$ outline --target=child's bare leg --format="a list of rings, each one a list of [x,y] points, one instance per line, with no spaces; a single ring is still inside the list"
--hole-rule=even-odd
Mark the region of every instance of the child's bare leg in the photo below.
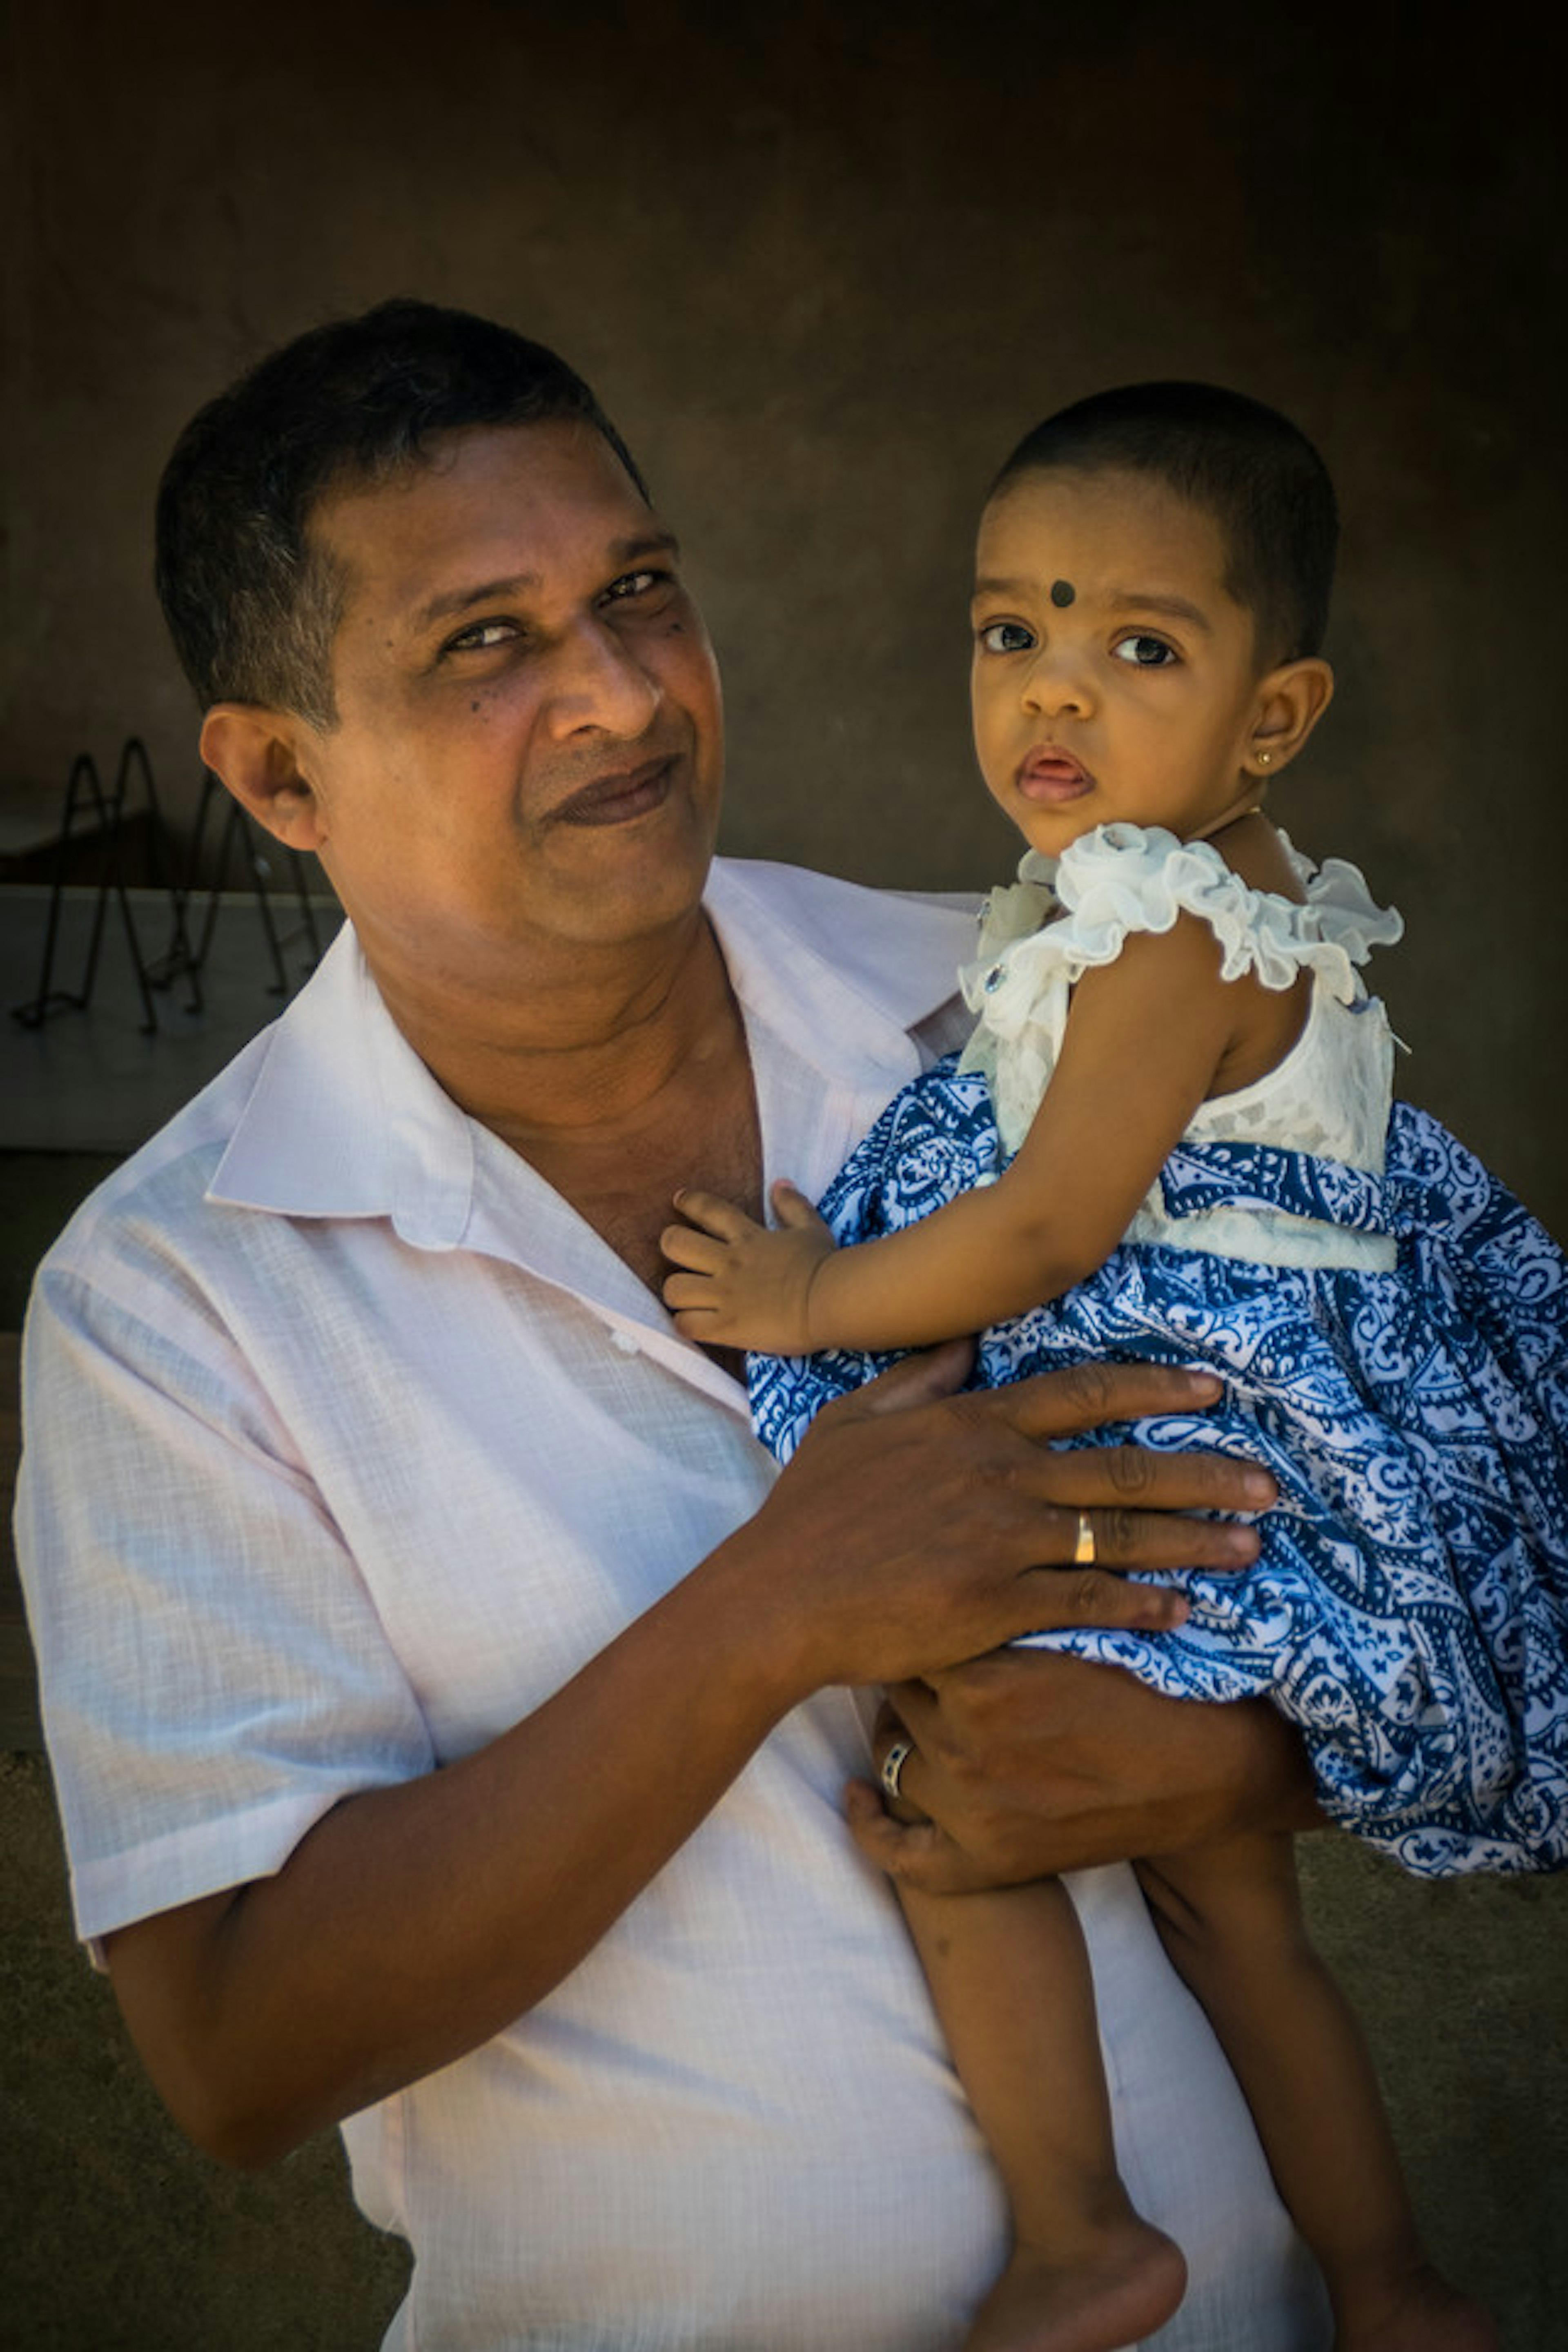
[[[1135,2213],[1116,2169],[1109,2100],[1102,2072],[1088,1954],[1069,1897],[1053,1882],[944,1897],[900,1888],[904,1907],[959,2074],[1010,2195],[1016,2245],[1006,2269],[976,2316],[967,2352],[1112,2352],[1153,2332],[1179,2305],[1185,2285],[1185,2265],[1174,2242]]]
[[[1498,2337],[1488,2315],[1435,2272],[1421,2243],[1369,2056],[1352,2010],[1307,1937],[1289,1838],[1261,1835],[1137,1865],[1167,1952],[1211,2020],[1248,2102],[1281,2197],[1322,2267],[1336,2318],[1336,2352],[1497,2352]]]

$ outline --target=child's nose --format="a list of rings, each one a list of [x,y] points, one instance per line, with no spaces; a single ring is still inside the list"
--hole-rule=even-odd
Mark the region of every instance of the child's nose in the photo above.
[[[1023,683],[1023,703],[1026,709],[1041,716],[1084,715],[1089,707],[1090,691],[1083,666],[1067,647],[1040,648]]]

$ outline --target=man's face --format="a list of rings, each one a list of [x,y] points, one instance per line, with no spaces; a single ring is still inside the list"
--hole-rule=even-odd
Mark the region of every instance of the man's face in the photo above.
[[[332,650],[338,725],[303,737],[300,768],[310,787],[316,847],[380,977],[502,992],[559,971],[563,950],[624,941],[677,920],[696,904],[714,844],[721,784],[721,727],[717,672],[702,622],[679,577],[675,542],[596,431],[559,422],[453,434],[406,476],[329,495],[312,515],[310,530],[347,574],[344,614]]]

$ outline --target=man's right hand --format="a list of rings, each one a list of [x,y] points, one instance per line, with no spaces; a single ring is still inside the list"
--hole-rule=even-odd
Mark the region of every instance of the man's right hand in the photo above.
[[[1244,1568],[1256,1558],[1259,1541],[1250,1528],[1183,1513],[1263,1511],[1277,1496],[1267,1472],[1215,1453],[1159,1454],[1134,1447],[1065,1447],[1057,1441],[1149,1414],[1197,1412],[1218,1398],[1218,1380],[1161,1366],[1089,1363],[985,1392],[956,1393],[971,1359],[967,1342],[913,1358],[822,1412],[764,1508],[697,1571],[700,1577],[742,1574],[771,1626],[792,1700],[826,1684],[892,1683],[931,1675],[996,1649],[1025,1633],[1074,1626],[1164,1628],[1182,1622],[1187,1608],[1178,1591],[1126,1580],[1121,1571]],[[1084,1513],[1093,1535],[1094,1565],[1074,1564]],[[778,1565],[759,1577],[758,1547]]]

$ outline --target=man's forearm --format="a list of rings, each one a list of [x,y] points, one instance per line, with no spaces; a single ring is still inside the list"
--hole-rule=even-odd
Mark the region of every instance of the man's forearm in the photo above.
[[[542,1999],[587,1953],[709,1811],[794,1696],[750,1643],[732,1638],[722,1600],[697,1575],[632,1627],[542,1707],[484,1748],[426,1778],[347,1799],[315,1826],[276,1875],[141,1923],[109,1939],[109,1963],[118,1996],[148,2068],[181,2126],[212,2155],[241,2164],[269,2162],[307,2136],[468,2052]]]
[[[1256,1538],[1224,1522],[1173,1515],[1260,1507],[1274,1491],[1264,1475],[1215,1455],[1154,1456],[1118,1448],[1059,1449],[1056,1436],[1202,1399],[1201,1383],[1148,1367],[1086,1367],[979,1397],[952,1395],[967,1360],[962,1349],[905,1365],[822,1416],[763,1509],[533,1714],[478,1752],[426,1779],[348,1798],[317,1824],[276,1875],[145,1920],[109,1939],[110,1972],[134,2037],[172,2111],[201,2146],[233,2161],[258,2162],[473,2048],[544,1997],[597,1941],[698,1825],[782,1715],[826,1684],[892,1682],[990,1651],[1034,1626],[1075,1623],[1170,1624],[1185,1605],[1170,1591],[1094,1570],[1047,1570],[1040,1562],[1071,1559],[1081,1508],[1098,1512],[1107,1565],[1156,1567],[1201,1552],[1205,1565],[1238,1564]]]

